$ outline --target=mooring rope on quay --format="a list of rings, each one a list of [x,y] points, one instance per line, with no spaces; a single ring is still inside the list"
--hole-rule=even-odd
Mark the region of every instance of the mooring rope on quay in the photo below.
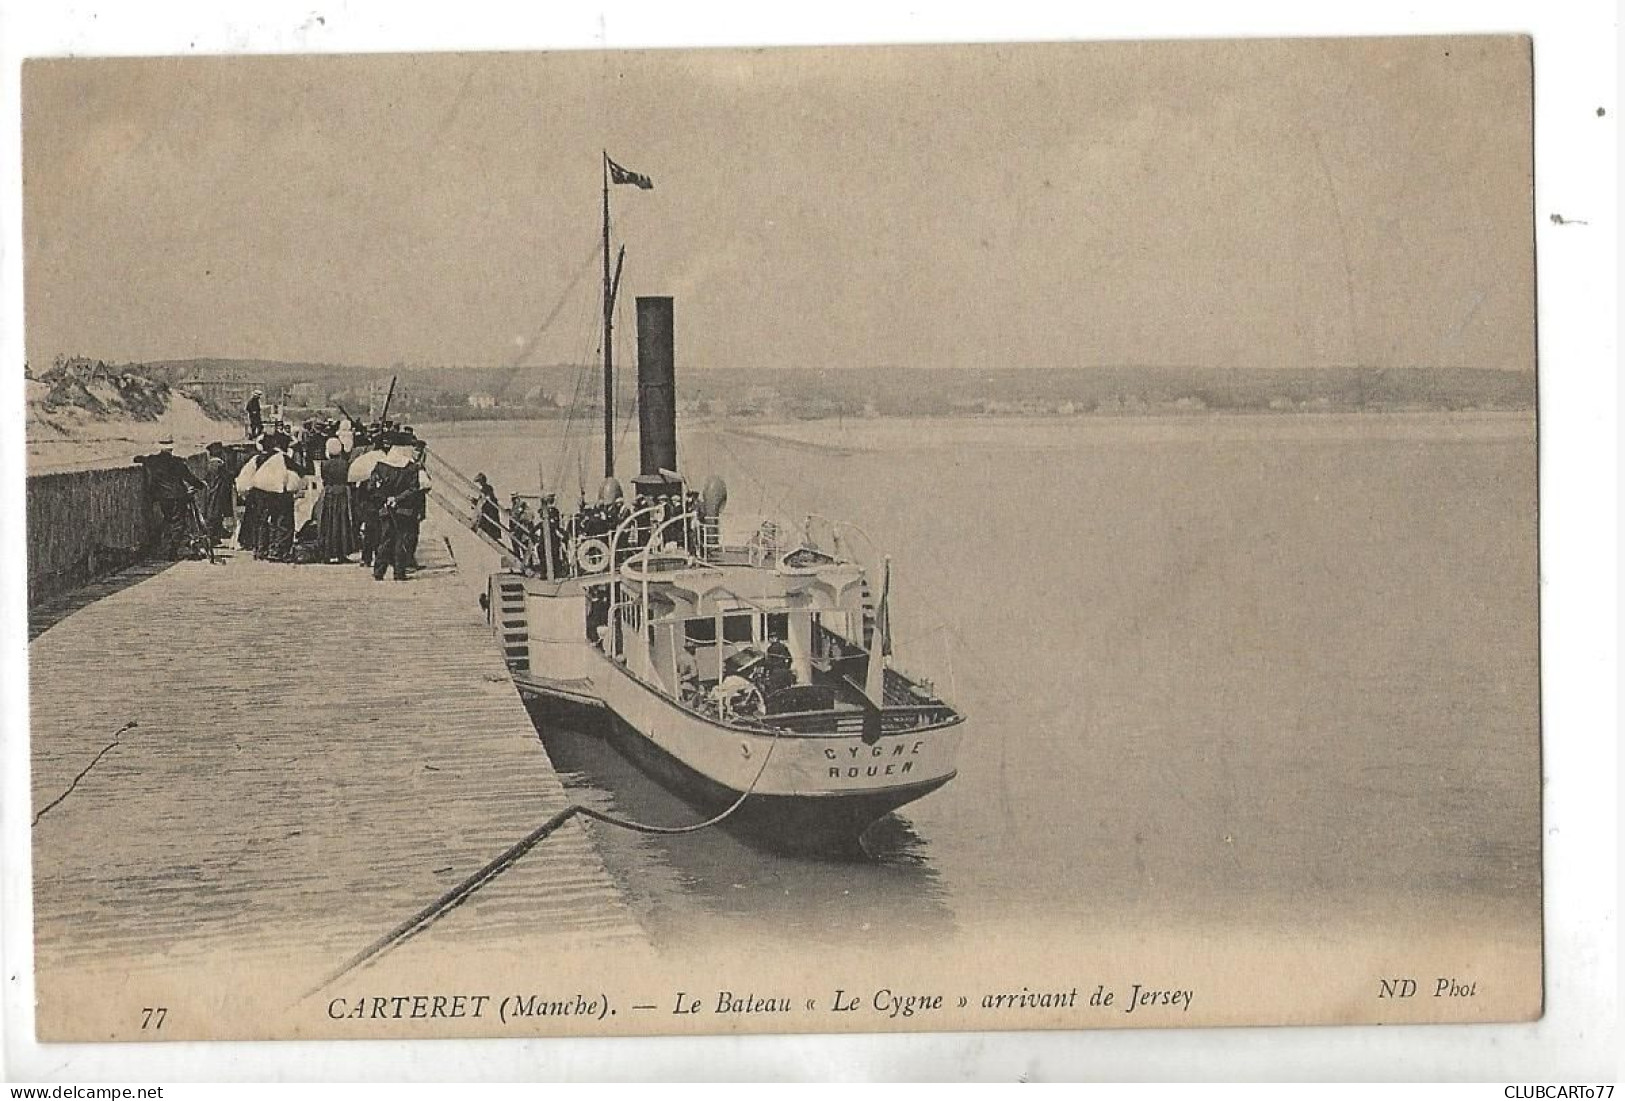
[[[302,997],[308,998],[320,993],[352,972],[372,962],[429,928],[521,860],[528,853],[570,819],[580,816],[639,833],[663,836],[677,836],[696,833],[720,824],[738,811],[754,792],[769,764],[782,732],[774,727],[772,739],[752,782],[731,805],[709,819],[681,826],[666,826],[642,823],[574,802],[557,812],[501,854],[402,923],[351,957]]]

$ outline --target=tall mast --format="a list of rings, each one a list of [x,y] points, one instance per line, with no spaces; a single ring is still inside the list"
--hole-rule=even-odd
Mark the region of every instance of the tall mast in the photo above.
[[[603,156],[603,364],[604,375],[603,396],[604,426],[604,478],[612,477],[614,473],[614,385],[612,339],[613,290],[611,280],[610,257],[609,182],[608,156],[605,149]]]

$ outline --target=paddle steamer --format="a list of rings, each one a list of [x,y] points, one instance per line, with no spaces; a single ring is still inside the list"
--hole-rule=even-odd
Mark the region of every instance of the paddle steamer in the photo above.
[[[623,754],[695,807],[726,818],[735,833],[767,847],[801,852],[854,853],[865,830],[888,813],[941,787],[953,778],[964,717],[926,680],[907,675],[894,662],[889,624],[890,563],[874,555],[858,528],[812,516],[797,522],[730,514],[723,480],[714,476],[697,488],[679,470],[675,417],[675,336],[672,298],[636,298],[639,465],[629,501],[614,469],[612,323],[621,262],[609,270],[609,183],[647,180],[619,168],[605,156],[604,255],[604,475],[596,500],[563,517],[543,503],[524,543],[530,552],[489,578],[487,609],[519,689],[546,716],[555,705],[590,711]]]

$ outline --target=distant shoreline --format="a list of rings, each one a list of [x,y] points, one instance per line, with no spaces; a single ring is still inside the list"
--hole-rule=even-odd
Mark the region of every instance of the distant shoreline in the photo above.
[[[1070,416],[1106,417],[1169,414],[1508,409],[1533,408],[1536,398],[1536,373],[1488,367],[1203,367],[1179,366],[1003,367],[873,367],[802,368],[713,366],[683,370],[674,396],[681,416],[796,420],[849,417]],[[267,403],[288,408],[291,420],[326,412],[340,402],[357,414],[382,402],[393,379],[392,411],[407,422],[591,418],[601,382],[597,365],[565,364],[503,368],[404,366],[387,370],[325,364],[223,359],[189,359],[126,365],[129,371],[166,382],[176,389],[206,391],[217,405],[235,412],[250,385],[263,387]],[[616,404],[626,410],[633,400],[631,376],[622,372]]]
[[[1459,433],[1470,438],[1512,438],[1525,426],[1533,437],[1536,417],[1534,409],[1499,410],[1368,410],[1364,411],[1274,410],[1132,413],[1032,414],[964,414],[795,419],[694,416],[679,418],[680,430],[725,432],[732,436],[834,454],[874,449],[875,439],[857,440],[856,435],[916,434],[922,428],[937,430],[913,442],[926,445],[942,440],[1013,429],[1035,432],[1053,443],[1065,429],[1082,438],[1104,438],[1126,432],[1161,430],[1167,435],[1214,426],[1265,428],[1262,437],[1276,436],[1291,425],[1306,429],[1365,426],[1483,426],[1493,428]],[[129,436],[116,431],[136,428],[128,423],[109,423],[107,435],[26,439],[29,475],[128,465],[136,451],[153,449],[158,432],[155,425],[143,424]],[[427,440],[495,435],[533,435],[541,439],[560,439],[567,422],[562,418],[415,421],[415,430]],[[572,435],[593,436],[599,427],[592,417],[572,421]],[[220,422],[218,438],[228,442],[241,437],[230,422]],[[179,439],[181,451],[201,450],[208,440]]]
[[[1509,409],[1299,410],[1212,410],[1188,412],[1163,411],[1059,414],[932,414],[802,418],[772,417],[678,416],[679,429],[722,430],[741,435],[773,434],[782,429],[897,424],[952,424],[1000,426],[1086,426],[1108,424],[1195,424],[1220,421],[1299,422],[1366,421],[1406,422],[1491,420],[1500,422],[1535,421],[1536,411],[1532,408]],[[556,436],[566,423],[564,418],[460,418],[449,421],[420,420],[412,422],[419,435],[459,436],[488,434],[492,426],[533,431]],[[600,430],[596,415],[574,420],[574,434]]]

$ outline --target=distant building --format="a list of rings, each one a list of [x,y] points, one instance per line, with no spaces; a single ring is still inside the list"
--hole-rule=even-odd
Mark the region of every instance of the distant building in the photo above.
[[[484,410],[494,408],[497,403],[495,397],[487,391],[474,391],[467,396],[467,403],[471,408]]]
[[[238,408],[245,404],[254,389],[265,389],[262,381],[239,377],[214,377],[208,378],[192,377],[179,380],[173,388],[207,405],[211,405],[217,408]]]

